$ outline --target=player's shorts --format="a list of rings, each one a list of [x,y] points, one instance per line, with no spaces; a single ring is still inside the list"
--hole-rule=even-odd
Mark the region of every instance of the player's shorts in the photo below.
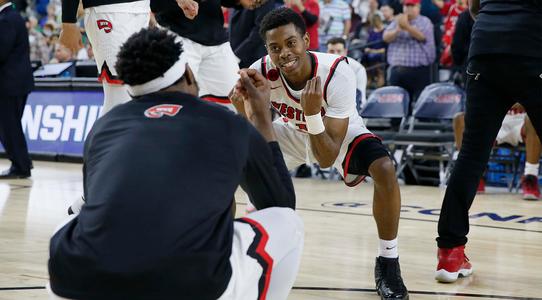
[[[359,134],[351,139],[347,137],[333,166],[338,169],[344,180],[346,186],[354,186],[362,181],[364,177],[369,175],[368,169],[372,162],[381,157],[389,157],[389,153],[378,137],[368,131]],[[317,162],[310,148],[310,139],[308,134],[296,130],[292,128],[279,118],[273,122],[273,126],[288,169],[291,170],[302,164],[309,164]]]
[[[301,219],[294,210],[289,208],[273,207],[251,213],[245,217],[234,221],[234,229],[232,251],[229,259],[232,269],[232,274],[228,286],[218,300],[246,300],[263,299],[286,300],[295,280],[299,268],[304,239],[304,227]],[[69,300],[53,293],[48,283],[47,288],[50,300]],[[76,215],[72,215],[63,225],[72,220]]]
[[[525,120],[525,113],[521,113],[517,114],[507,114],[504,119],[501,127],[498,133],[496,140],[496,144],[502,144],[506,143],[515,146],[523,142],[523,128]]]
[[[234,111],[235,110],[228,97],[229,93],[236,83],[239,77],[238,72],[239,68],[238,63],[238,59],[235,55],[229,42],[224,43],[216,46],[206,46],[195,42],[186,38],[182,38],[183,42],[183,49],[190,67],[195,75],[199,88],[199,96],[203,99],[223,105]]]
[[[86,33],[92,46],[99,74],[99,80],[111,84],[123,84],[117,77],[118,74],[114,68],[117,60],[117,55],[124,42],[133,34],[148,26],[150,18],[150,0],[139,1],[98,6],[85,9],[85,15],[84,20]]]

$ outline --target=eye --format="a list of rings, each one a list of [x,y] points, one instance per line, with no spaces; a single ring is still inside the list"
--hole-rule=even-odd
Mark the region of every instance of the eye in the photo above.
[[[289,46],[287,47],[294,47],[296,45],[296,41],[294,40],[290,41],[289,41],[287,45]]]
[[[280,48],[276,46],[271,46],[270,48],[271,52],[279,52],[280,50]]]

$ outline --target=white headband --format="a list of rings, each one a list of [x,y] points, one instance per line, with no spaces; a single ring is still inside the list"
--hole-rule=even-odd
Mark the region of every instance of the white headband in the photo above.
[[[135,97],[156,92],[160,90],[170,86],[178,80],[183,76],[186,70],[186,66],[187,62],[186,57],[182,52],[176,63],[162,75],[152,80],[142,84],[133,86],[127,85],[128,92],[131,96]]]

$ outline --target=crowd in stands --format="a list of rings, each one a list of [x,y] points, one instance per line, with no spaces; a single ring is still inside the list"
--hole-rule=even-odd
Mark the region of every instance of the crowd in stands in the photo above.
[[[226,26],[230,23],[236,23],[237,27],[230,26],[232,46],[239,57],[241,68],[250,65],[252,58],[265,51],[263,43],[258,35],[249,33],[258,29],[258,21],[273,7],[284,5],[291,8],[303,16],[311,38],[310,50],[326,52],[328,39],[341,38],[347,40],[347,48],[358,49],[359,53],[351,52],[354,58],[360,60],[367,69],[369,74],[368,88],[377,88],[389,84],[404,86],[415,98],[421,89],[403,81],[405,76],[411,78],[412,72],[404,72],[405,68],[419,68],[414,70],[414,78],[421,78],[419,85],[423,87],[436,79],[435,65],[447,68],[455,66],[451,49],[455,30],[455,24],[460,14],[468,8],[466,0],[308,0],[268,0],[272,3],[250,12],[243,8],[224,9]],[[26,18],[31,48],[31,60],[41,62],[42,64],[89,59],[93,58],[91,46],[85,38],[83,46],[78,53],[72,53],[58,44],[60,25],[61,0],[16,0],[15,5]],[[423,37],[412,33],[406,25],[415,28],[422,27]],[[419,6],[419,14],[409,12],[411,6]],[[386,41],[386,32],[398,33],[402,32]],[[83,22],[82,7],[79,14],[79,21]],[[249,42],[239,42],[246,37]],[[256,48],[256,52],[247,50]],[[248,55],[252,57],[241,57]]]

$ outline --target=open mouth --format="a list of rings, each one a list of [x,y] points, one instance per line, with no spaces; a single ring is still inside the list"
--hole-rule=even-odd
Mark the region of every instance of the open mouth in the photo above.
[[[293,70],[297,63],[298,59],[296,58],[287,62],[281,63],[281,69],[286,72]]]

